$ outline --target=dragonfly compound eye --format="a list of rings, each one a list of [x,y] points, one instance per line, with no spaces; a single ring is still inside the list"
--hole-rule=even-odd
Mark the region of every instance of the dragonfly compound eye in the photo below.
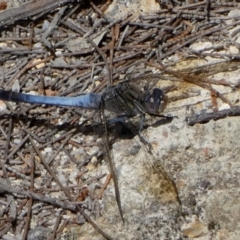
[[[158,88],[154,88],[156,89],[153,89],[152,93],[148,94],[145,99],[145,105],[146,111],[150,114],[155,114],[163,110],[162,107],[162,100],[164,103],[164,98],[165,98],[164,94],[162,90]]]

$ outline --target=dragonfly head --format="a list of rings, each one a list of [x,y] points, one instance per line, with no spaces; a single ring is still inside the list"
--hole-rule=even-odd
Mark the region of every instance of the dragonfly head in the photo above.
[[[158,88],[154,88],[151,92],[151,93],[146,96],[145,101],[145,108],[147,112],[151,115],[152,114],[157,114],[163,111],[166,106],[167,101],[167,97],[164,94],[162,90]]]

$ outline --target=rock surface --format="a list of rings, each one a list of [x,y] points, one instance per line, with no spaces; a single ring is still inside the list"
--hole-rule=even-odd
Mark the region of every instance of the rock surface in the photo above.
[[[239,117],[230,117],[216,121],[211,121],[206,124],[197,124],[193,126],[189,126],[186,121],[186,117],[194,113],[203,113],[210,110],[212,106],[209,92],[198,87],[191,86],[196,91],[200,91],[198,96],[189,97],[178,101],[170,102],[164,112],[178,117],[169,122],[160,125],[156,127],[152,126],[143,131],[144,136],[153,148],[154,157],[146,151],[145,147],[139,140],[137,136],[130,140],[120,140],[113,145],[113,158],[116,165],[122,204],[124,213],[125,225],[121,222],[115,200],[113,186],[109,186],[105,193],[104,200],[104,215],[96,221],[100,226],[117,239],[188,239],[192,238],[199,239],[238,239],[239,233],[239,219],[240,205],[238,200],[240,196],[239,185],[239,129]],[[158,161],[176,185],[181,203],[178,202],[173,188],[170,182],[164,178],[161,172],[154,172],[150,166],[154,166]],[[239,90],[234,91],[229,88],[218,87],[219,91],[225,92],[231,102],[239,98]],[[225,108],[226,104],[219,102],[219,107]],[[99,234],[94,238],[91,234],[92,239],[100,239]],[[227,80],[231,81],[231,77]]]

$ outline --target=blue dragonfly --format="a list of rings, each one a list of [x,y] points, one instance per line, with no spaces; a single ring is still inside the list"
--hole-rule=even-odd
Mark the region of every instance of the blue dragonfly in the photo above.
[[[42,96],[37,95],[33,95],[4,90],[0,90],[0,99],[5,101],[22,102],[33,104],[42,104],[66,107],[76,107],[88,109],[103,110],[107,110],[121,115],[114,119],[110,120],[106,123],[111,124],[117,121],[122,121],[140,114],[141,119],[139,128],[139,136],[141,140],[145,139],[140,135],[142,129],[146,114],[154,116],[163,116],[158,113],[162,112],[166,105],[167,100],[163,91],[159,88],[150,89],[150,86],[142,88],[138,87],[136,83],[135,84],[129,81],[123,81],[114,86],[107,87],[102,93],[91,93],[85,94],[75,97]],[[112,177],[114,182],[115,193],[120,214],[123,221],[123,215],[120,200],[120,195],[119,193],[117,179],[114,173],[114,167],[109,152],[108,142],[106,142],[107,148],[108,160]]]
[[[90,93],[74,97],[43,96],[27,94],[4,90],[0,89],[0,98],[1,100],[17,102],[22,102],[34,104],[42,104],[58,106],[65,107],[76,107],[88,109],[94,109],[98,110],[102,109],[117,113],[122,113],[130,117],[134,116],[138,114],[143,115],[147,114],[152,115],[157,115],[157,113],[162,111],[166,105],[165,96],[162,90],[158,88],[155,88],[150,92],[146,90],[144,91],[139,88],[135,85],[127,81],[119,82],[116,86],[111,86],[106,88],[103,93]]]
[[[165,93],[171,90],[171,85],[167,88],[155,88],[155,82],[150,86],[146,84],[142,86],[138,83],[143,81],[139,81],[132,79],[129,81],[124,81],[112,86],[108,87],[101,93],[91,93],[85,94],[75,97],[60,97],[40,96],[27,94],[4,90],[0,90],[0,99],[5,101],[22,102],[33,104],[42,104],[67,107],[65,106],[97,110],[101,113],[103,109],[116,113],[118,117],[107,122],[110,124],[119,121],[124,121],[139,114],[141,119],[139,129],[139,136],[142,129],[144,121],[146,115],[165,117],[165,116],[159,114],[165,109],[167,103],[173,101],[177,101],[182,98],[188,98],[191,93],[194,97],[197,93],[193,91],[184,96],[181,92],[179,96],[169,96],[167,97]],[[172,76],[173,90],[179,83],[179,93],[180,91],[180,87],[184,90],[191,88],[187,85],[195,84],[206,89],[213,91],[209,86],[204,77],[210,76],[215,73],[222,71],[229,71],[230,65],[232,69],[239,68],[238,62],[229,63],[219,64],[211,66],[205,66],[201,69],[200,67],[186,70],[184,71],[177,71],[165,70],[167,77]],[[168,176],[165,170],[161,166],[161,164],[156,165],[158,161],[154,161],[153,167],[159,172],[160,171],[162,175],[170,184],[169,189],[174,192],[175,197],[179,203],[177,190],[173,181]],[[108,157],[111,172],[115,187],[115,193],[121,217],[122,215],[121,205],[120,203],[119,192],[117,188],[117,181],[114,174],[114,169],[111,165],[110,157]],[[155,75],[148,78],[144,76],[145,80],[162,79],[166,76],[160,74],[159,76]],[[221,97],[221,94],[216,93],[217,96]],[[211,83],[215,83],[213,79]],[[109,155],[109,148],[107,152]],[[226,100],[223,97],[222,100]]]

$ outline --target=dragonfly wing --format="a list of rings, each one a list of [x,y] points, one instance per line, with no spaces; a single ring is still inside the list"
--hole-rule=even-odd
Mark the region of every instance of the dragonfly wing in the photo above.
[[[109,167],[110,173],[113,180],[115,193],[116,200],[118,207],[119,212],[122,222],[124,222],[123,213],[121,202],[120,192],[119,190],[118,179],[116,174],[116,170],[113,158],[112,159],[112,155],[110,151],[110,146],[108,134],[108,129],[107,127],[108,123],[105,116],[104,109],[100,109],[100,113],[99,114],[102,124],[103,127],[104,125],[104,134],[103,139],[106,153],[106,157],[107,163]]]

